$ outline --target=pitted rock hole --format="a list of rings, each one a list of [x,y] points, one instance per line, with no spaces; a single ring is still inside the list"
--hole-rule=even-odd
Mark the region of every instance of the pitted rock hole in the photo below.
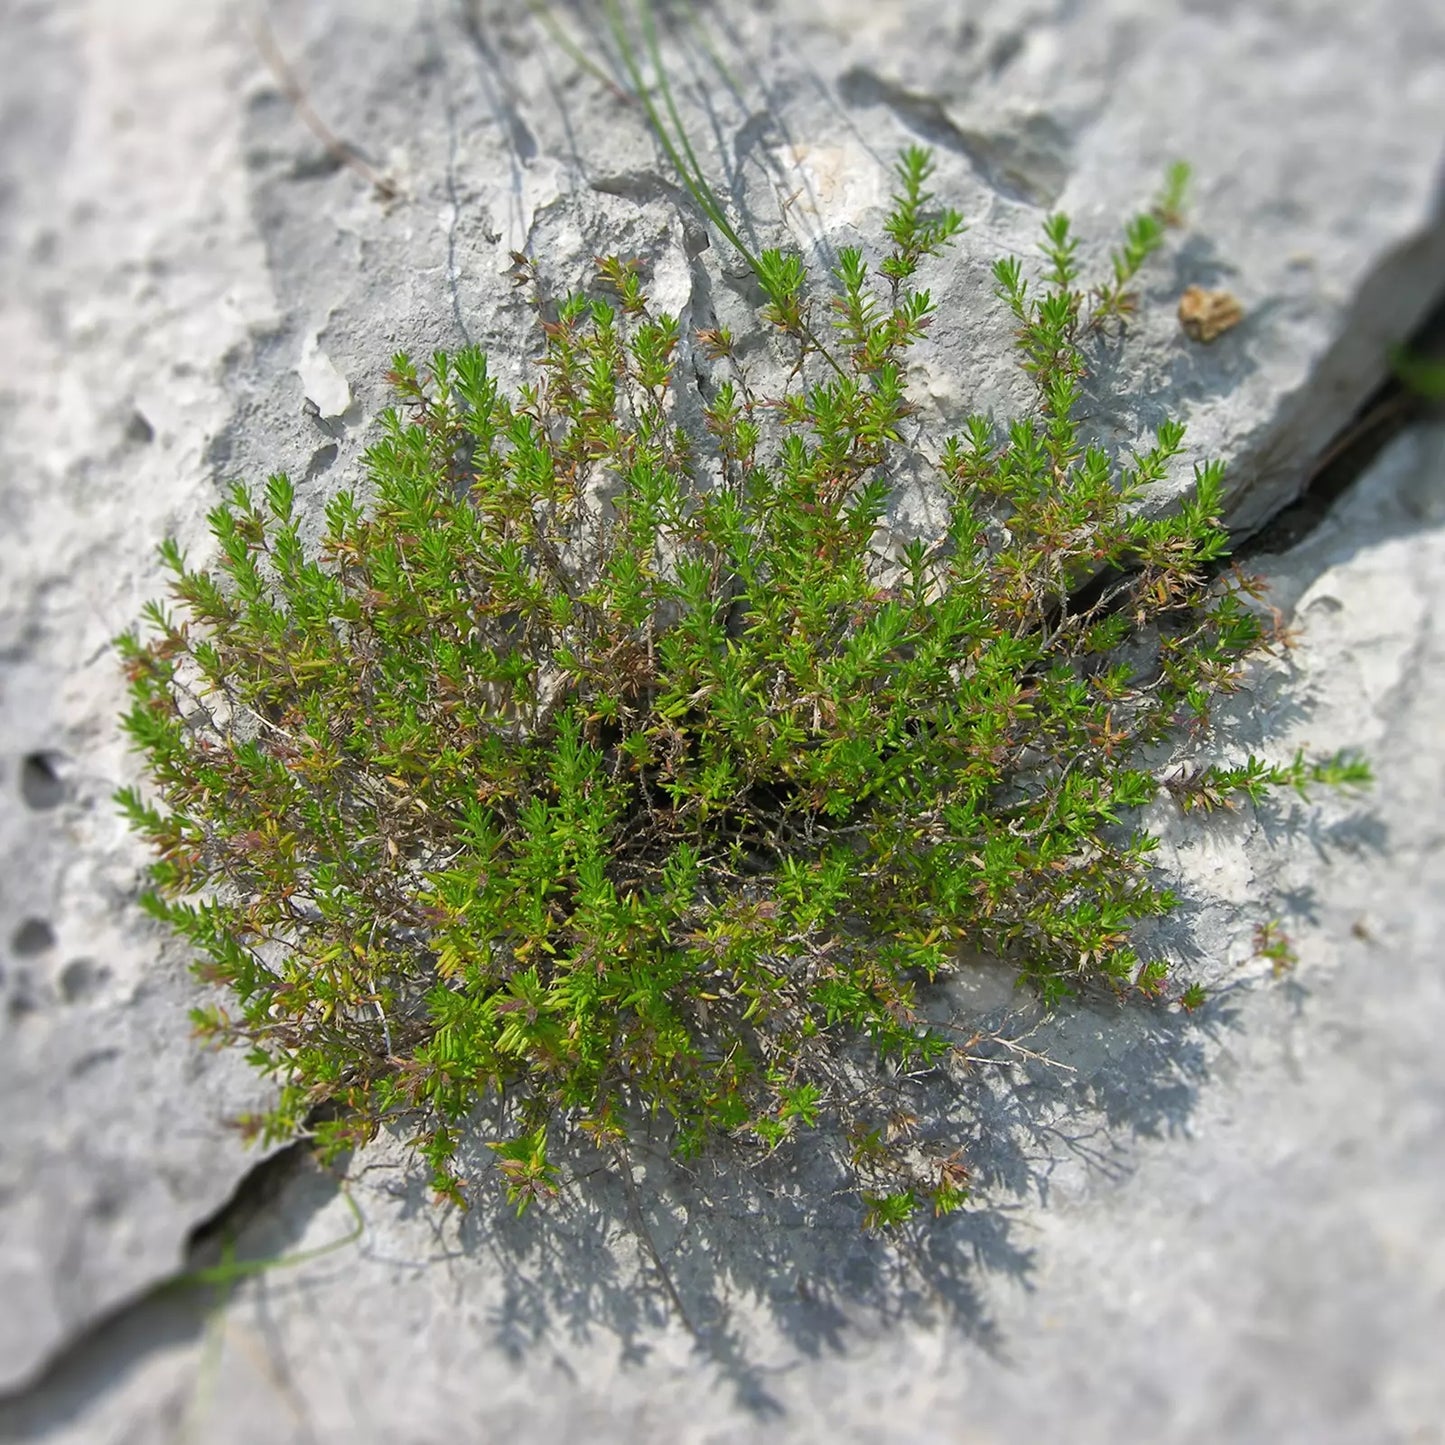
[[[95,1070],[114,1063],[122,1057],[120,1050],[115,1048],[101,1048],[86,1053],[71,1065],[69,1071],[70,1077],[76,1079],[81,1078]]]
[[[39,1005],[31,989],[29,979],[22,975],[15,975],[10,997],[6,1001],[5,1007],[8,1018],[15,1022],[39,1011]]]
[[[82,1002],[96,993],[108,978],[108,971],[89,959],[81,957],[69,960],[59,974],[58,985],[61,996],[66,1003],[73,1004]]]
[[[32,917],[21,923],[11,936],[11,951],[17,957],[25,958],[37,956],[56,946],[56,935],[50,923],[43,919]]]
[[[43,750],[27,754],[22,761],[20,783],[22,798],[30,808],[40,811],[56,808],[63,800],[66,793],[66,784],[61,772],[65,757],[59,752]]]
[[[309,462],[305,473],[304,480],[310,482],[328,471],[338,458],[338,447],[334,442],[315,450]]]

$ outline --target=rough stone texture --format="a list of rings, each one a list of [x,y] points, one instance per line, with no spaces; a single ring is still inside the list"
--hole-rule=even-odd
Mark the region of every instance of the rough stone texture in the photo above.
[[[1046,1071],[1001,1078],[960,1121],[997,1139],[981,1166],[991,1202],[939,1245],[940,1298],[915,1298],[857,1238],[855,1219],[716,1180],[650,1222],[708,1348],[695,1353],[637,1251],[630,1200],[602,1189],[570,1224],[438,1221],[380,1150],[355,1185],[369,1224],[361,1247],[248,1289],[229,1315],[220,1363],[198,1350],[192,1303],[149,1301],[72,1350],[11,1419],[67,1419],[71,1439],[160,1438],[172,1411],[203,1407],[207,1439],[254,1438],[247,1393],[271,1402],[277,1439],[363,1434],[437,1439],[444,1416],[548,1439],[559,1431],[712,1439],[825,1435],[944,1422],[961,1438],[1014,1438],[1029,1427],[1179,1438],[1415,1439],[1444,1413],[1424,1351],[1441,1318],[1439,1135],[1441,1075],[1430,1051],[1440,838],[1438,439],[1401,442],[1361,499],[1278,569],[1280,594],[1308,626],[1291,678],[1262,685],[1236,741],[1368,746],[1385,776],[1362,831],[1341,806],[1218,828],[1178,845],[1198,902],[1189,932],[1204,977],[1240,962],[1261,909],[1289,919],[1306,959],[1297,978],[1216,1004],[1202,1033],[1158,1016],[1080,1013],[1040,1034],[1080,1072],[1066,1089]],[[522,316],[502,277],[511,247],[534,249],[560,286],[581,282],[596,251],[648,256],[659,297],[693,324],[744,319],[757,296],[733,257],[701,251],[704,234],[630,105],[558,52],[519,4],[276,3],[271,25],[317,110],[400,188],[385,204],[304,130],[232,6],[16,0],[0,21],[0,503],[6,524],[0,563],[0,970],[0,1386],[23,1386],[85,1328],[179,1265],[187,1237],[253,1164],[223,1122],[260,1093],[236,1059],[198,1054],[187,1039],[185,963],[134,910],[139,863],[106,799],[133,772],[112,724],[122,696],[106,643],[158,588],[151,547],[167,529],[203,550],[205,515],[226,479],[289,468],[310,508],[353,475],[390,351],[482,342],[515,368]],[[1044,209],[1069,209],[1095,261],[1176,155],[1196,164],[1191,226],[1152,273],[1129,346],[1097,354],[1094,425],[1118,442],[1178,413],[1201,451],[1229,459],[1238,528],[1250,531],[1284,500],[1439,291],[1445,271],[1437,100],[1445,90],[1445,26],[1432,5],[920,4],[835,0],[825,8],[727,5],[669,42],[685,105],[749,231],[766,244],[792,233],[816,255],[876,230],[892,154],[911,140],[939,148],[938,190],[974,227],[935,279],[944,314],[917,383],[943,414],[1007,403],[1018,383],[997,364],[1008,334],[985,275],[997,253],[1031,253]],[[254,1247],[340,1234],[348,1216],[324,1179],[301,1175],[256,1226]],[[1186,284],[1229,287],[1247,319],[1208,348],[1180,336],[1172,304]],[[1136,1133],[1169,1134],[1134,1167]]]
[[[0,22],[6,113],[0,210],[0,501],[5,521],[0,573],[0,783],[6,799],[0,813],[0,1095],[0,1382],[11,1386],[35,1369],[65,1338],[129,1293],[178,1267],[190,1227],[217,1209],[253,1160],[223,1121],[261,1096],[242,1061],[205,1055],[188,1043],[187,1011],[196,997],[183,954],[164,943],[135,907],[139,860],[108,799],[132,768],[114,724],[124,693],[108,644],[153,586],[152,547],[168,526],[193,532],[212,491],[204,448],[231,413],[222,383],[225,356],[273,313],[272,295],[245,185],[235,93],[254,65],[240,45],[214,41],[215,19],[179,6],[174,12],[20,5]]]

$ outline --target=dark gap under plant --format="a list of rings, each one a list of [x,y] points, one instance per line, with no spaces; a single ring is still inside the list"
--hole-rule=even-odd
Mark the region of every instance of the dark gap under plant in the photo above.
[[[441,1192],[462,1198],[456,1154],[465,1129],[485,1129],[516,1207],[554,1192],[563,1138],[620,1150],[640,1120],[663,1119],[683,1155],[726,1136],[772,1151],[800,1129],[828,1125],[845,1141],[873,1225],[956,1208],[967,1194],[958,1152],[893,1133],[857,1062],[860,1043],[891,1071],[943,1067],[955,1044],[919,1019],[919,991],[953,967],[962,946],[1011,960],[1051,1006],[1088,981],[1158,995],[1167,962],[1137,953],[1132,926],[1174,907],[1137,811],[1166,787],[1184,807],[1216,807],[1284,785],[1366,781],[1369,770],[1348,758],[1181,769],[1171,758],[1182,728],[1200,729],[1264,637],[1247,577],[1223,570],[1222,465],[1196,465],[1194,494],[1174,516],[1148,520],[1132,505],[1174,465],[1184,428],[1167,422],[1146,452],[1120,460],[1082,442],[1077,416],[1087,331],[1129,311],[1129,283],[1164,231],[1156,214],[1134,221],[1107,285],[1084,291],[1066,218],[1047,220],[1040,282],[1011,259],[994,268],[1037,405],[1002,428],[981,415],[935,446],[916,437],[905,366],[935,313],[916,272],[962,229],[957,214],[932,212],[927,152],[906,152],[880,266],[846,249],[833,278],[827,363],[800,261],[772,252],[759,258],[769,325],[797,363],[786,395],[759,396],[719,330],[694,340],[708,376],[705,437],[678,428],[671,394],[681,328],[650,308],[637,263],[599,260],[600,297],[545,298],[534,263],[517,258],[543,333],[535,381],[504,396],[477,350],[392,364],[399,401],[366,459],[374,501],[337,494],[318,545],[305,544],[289,479],[273,475],[259,500],[240,485],[211,515],[218,571],[191,568],[173,540],[161,546],[180,614],[148,605],[149,634],[118,639],[133,698],[125,723],[160,797],[124,788],[117,800],[157,854],[145,905],[203,956],[198,972],[228,996],[194,1015],[207,1038],[242,1044],[281,1087],[276,1107],[251,1125],[267,1140],[311,1129],[324,1153],[338,1154],[393,1120],[408,1124]],[[895,473],[904,459],[923,464],[947,499],[947,526],[890,561],[877,547]]]

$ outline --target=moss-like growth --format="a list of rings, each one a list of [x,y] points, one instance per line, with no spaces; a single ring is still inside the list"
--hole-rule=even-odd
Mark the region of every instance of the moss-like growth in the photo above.
[[[964,1171],[952,1153],[894,1141],[849,1059],[855,1041],[911,1071],[937,1064],[954,1045],[918,1018],[916,991],[954,965],[960,943],[1010,959],[1051,1004],[1087,980],[1157,994],[1166,963],[1137,954],[1130,927],[1176,902],[1150,869],[1155,839],[1130,819],[1168,783],[1184,804],[1211,806],[1279,784],[1364,778],[1358,763],[1171,770],[1164,746],[1183,722],[1200,727],[1262,637],[1244,577],[1222,571],[1221,465],[1197,465],[1194,495],[1175,516],[1149,520],[1131,505],[1174,465],[1184,428],[1170,422],[1144,454],[1119,460],[1083,443],[1076,417],[1089,327],[1128,311],[1131,276],[1163,234],[1157,217],[1137,219],[1106,287],[1081,289],[1067,220],[1046,223],[1044,278],[1030,286],[1016,260],[995,268],[1038,405],[1003,428],[981,415],[936,445],[916,436],[904,367],[934,310],[915,273],[961,229],[958,216],[929,211],[927,155],[908,153],[880,267],[846,250],[834,276],[829,343],[798,259],[765,252],[766,321],[798,363],[784,395],[758,396],[722,331],[692,342],[705,378],[706,435],[680,429],[672,388],[680,325],[649,307],[638,266],[612,257],[598,264],[606,300],[575,295],[548,305],[531,262],[518,259],[544,334],[534,383],[506,397],[476,350],[392,367],[400,402],[367,457],[373,500],[335,496],[318,546],[306,546],[284,475],[255,500],[242,486],[212,514],[219,573],[190,568],[173,542],[162,546],[180,619],[152,604],[150,636],[120,639],[134,698],[125,726],[145,756],[162,805],[125,789],[120,802],[158,854],[148,906],[204,955],[200,974],[232,997],[195,1015],[207,1036],[244,1043],[282,1086],[266,1137],[312,1128],[325,1149],[342,1150],[393,1117],[413,1121],[439,1190],[459,1196],[458,1130],[479,1111],[516,1205],[554,1191],[559,1134],[619,1146],[638,1117],[666,1115],[681,1152],[728,1133],[774,1149],[803,1126],[843,1130],[874,1224],[962,1202]],[[894,478],[905,464],[936,479],[948,524],[890,556],[878,546]]]

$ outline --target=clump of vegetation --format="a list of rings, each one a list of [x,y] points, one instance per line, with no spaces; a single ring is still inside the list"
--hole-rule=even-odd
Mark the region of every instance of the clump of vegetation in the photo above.
[[[815,1125],[840,1131],[875,1225],[962,1203],[967,1173],[957,1155],[892,1129],[856,1063],[860,1049],[905,1072],[942,1065],[955,1043],[919,1017],[919,990],[955,966],[960,944],[1011,960],[1050,1005],[1090,981],[1155,996],[1165,988],[1166,960],[1138,953],[1132,925],[1173,908],[1137,811],[1166,787],[1185,807],[1216,807],[1281,784],[1365,779],[1351,760],[1179,769],[1169,755],[1182,724],[1199,729],[1263,636],[1246,577],[1222,570],[1221,464],[1197,464],[1193,495],[1175,515],[1150,519],[1132,505],[1176,463],[1184,427],[1170,421],[1143,453],[1118,459],[1083,441],[1077,416],[1089,329],[1128,314],[1132,277],[1163,236],[1158,217],[1137,219],[1104,287],[1082,288],[1068,219],[1048,219],[1039,281],[1011,258],[994,269],[1036,405],[1003,427],[979,415],[936,445],[920,435],[907,389],[907,355],[935,317],[918,268],[956,238],[961,218],[931,209],[928,154],[906,153],[880,264],[844,250],[826,307],[812,300],[801,260],[772,251],[758,257],[767,324],[795,366],[783,395],[759,395],[724,330],[684,342],[677,319],[650,308],[640,266],[614,257],[598,262],[599,295],[546,299],[535,265],[517,258],[543,333],[534,382],[505,396],[478,350],[392,364],[399,402],[367,456],[372,501],[337,494],[318,542],[308,546],[285,475],[214,510],[217,572],[190,567],[173,540],[161,547],[179,614],[152,603],[148,631],[119,639],[134,701],[125,722],[160,796],[124,789],[118,801],[157,853],[145,905],[199,951],[201,976],[230,995],[194,1016],[206,1037],[243,1044],[280,1085],[278,1103],[253,1125],[269,1140],[309,1128],[325,1151],[341,1152],[392,1120],[408,1121],[438,1189],[460,1199],[463,1128],[484,1129],[516,1206],[555,1192],[564,1139],[621,1149],[638,1119],[663,1118],[684,1155],[726,1135],[770,1151]],[[880,542],[895,477],[922,467],[947,499],[947,525],[890,553]],[[688,343],[704,375],[705,433],[680,427],[673,370]]]
[[[1278,920],[1268,920],[1256,926],[1254,933],[1254,957],[1269,959],[1276,977],[1289,971],[1298,963],[1298,955],[1295,951],[1293,941]]]

